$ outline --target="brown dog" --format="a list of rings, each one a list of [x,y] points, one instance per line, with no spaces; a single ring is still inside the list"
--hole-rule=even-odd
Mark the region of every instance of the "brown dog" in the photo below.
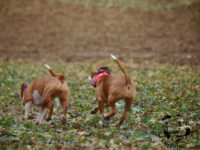
[[[125,99],[125,107],[124,112],[119,122],[116,126],[120,126],[128,115],[131,107],[131,105],[136,94],[136,90],[133,82],[128,75],[126,71],[121,63],[116,57],[111,54],[111,56],[113,59],[117,64],[122,71],[123,73],[112,75],[110,75],[111,70],[107,67],[100,67],[98,71],[97,72],[93,72],[91,73],[92,83],[95,88],[96,86],[96,98],[98,102],[98,106],[94,108],[91,112],[91,114],[94,114],[98,112],[99,109],[100,113],[105,120],[108,120],[117,113],[117,109],[115,104],[121,99]],[[104,107],[107,106],[112,108],[112,112],[104,117]]]
[[[66,121],[66,113],[68,105],[69,95],[69,91],[68,86],[65,80],[64,74],[56,73],[54,73],[48,65],[44,65],[48,68],[49,73],[50,71],[51,76],[46,76],[39,79],[33,81],[29,84],[22,84],[21,89],[21,95],[23,103],[25,106],[25,118],[30,118],[29,114],[31,110],[31,106],[33,103],[36,107],[37,106],[41,107],[41,111],[36,120],[37,125],[38,124],[42,123],[42,121],[46,114],[46,108],[49,108],[49,112],[48,115],[47,120],[51,120],[53,111],[54,104],[53,101],[56,97],[58,97],[62,106],[63,110],[63,114],[61,119],[62,123]]]

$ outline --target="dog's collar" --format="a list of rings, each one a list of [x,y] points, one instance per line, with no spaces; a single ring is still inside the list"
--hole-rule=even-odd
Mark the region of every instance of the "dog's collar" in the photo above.
[[[23,93],[25,91],[27,87],[32,83],[30,82],[28,82],[28,84],[27,82],[23,88]]]
[[[97,84],[99,80],[99,79],[105,76],[109,76],[111,75],[106,72],[102,72],[98,74],[92,78],[92,84],[95,88]]]

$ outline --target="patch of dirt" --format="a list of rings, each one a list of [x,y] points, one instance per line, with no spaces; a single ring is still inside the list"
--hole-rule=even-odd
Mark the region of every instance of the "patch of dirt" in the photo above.
[[[36,61],[40,61],[44,62],[51,61],[70,61],[97,60],[108,58],[110,53],[112,53],[124,60],[132,60],[138,63],[151,60],[162,63],[200,65],[200,3],[195,3],[191,6],[171,9],[170,10],[148,11],[144,11],[134,8],[104,7],[87,7],[73,3],[65,3],[38,1],[40,0],[30,1],[25,0],[17,1],[10,0],[0,4],[0,28],[0,59],[20,60],[25,62]]]

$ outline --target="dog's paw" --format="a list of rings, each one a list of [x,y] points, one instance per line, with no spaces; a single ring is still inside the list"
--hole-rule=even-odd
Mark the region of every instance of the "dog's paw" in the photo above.
[[[92,114],[96,114],[98,112],[95,110],[93,110],[89,113]]]
[[[66,122],[66,118],[62,118],[61,120],[62,124],[65,124]]]
[[[39,121],[35,121],[36,126],[37,125],[40,125],[40,122]]]
[[[30,119],[30,120],[34,119],[34,117],[30,115],[29,114],[28,119]]]
[[[51,123],[51,121],[47,121],[43,120],[40,121],[36,120],[35,123],[37,125],[50,125]]]
[[[121,123],[119,123],[115,125],[115,127],[119,127],[123,124]]]
[[[96,112],[95,111],[91,111],[90,114],[96,114]]]
[[[120,127],[120,125],[118,124],[116,124],[115,127]]]
[[[112,118],[110,116],[106,116],[105,115],[104,120],[108,121]]]
[[[34,118],[33,116],[27,115],[29,116],[25,116],[24,115],[23,120],[30,120]]]
[[[28,120],[28,117],[26,116],[21,117],[24,119],[22,120]]]
[[[35,124],[38,125],[42,124],[43,122],[44,121],[37,118],[35,121]]]
[[[45,120],[47,121],[51,121],[53,119],[49,117]]]

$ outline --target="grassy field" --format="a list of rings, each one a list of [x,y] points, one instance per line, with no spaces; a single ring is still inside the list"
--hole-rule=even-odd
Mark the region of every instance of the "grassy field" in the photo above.
[[[51,0],[57,2],[57,1],[66,2],[74,2],[80,4],[82,4],[88,7],[89,6],[93,6],[110,7],[116,6],[119,7],[133,7],[142,9],[147,10],[151,10],[166,9],[183,6],[187,6],[193,3],[199,1],[197,0],[175,0],[171,1],[165,0],[160,1],[156,0],[152,1],[146,0],[139,0],[141,1],[135,0],[85,0],[87,1],[79,0]]]
[[[37,0],[33,1],[21,0],[0,0],[0,7],[0,90],[0,149],[79,149],[145,149],[200,149],[200,89],[199,20],[199,0],[97,0]],[[94,89],[88,79],[91,71],[101,66],[111,67],[114,74],[121,71],[111,59],[105,59],[111,52],[119,56],[122,60],[126,60],[125,65],[129,74],[134,81],[137,91],[137,95],[130,114],[121,127],[117,128],[115,126],[122,114],[125,102],[121,101],[117,104],[119,112],[110,122],[104,122],[99,114],[91,115],[90,112],[96,105]],[[70,91],[70,103],[67,115],[67,122],[63,125],[60,120],[62,109],[56,98],[52,123],[48,122],[37,126],[34,122],[40,109],[34,107],[32,112],[33,120],[24,120],[24,110],[20,96],[20,87],[22,83],[26,83],[49,74],[45,68],[43,62],[50,62],[49,64],[55,71],[65,73]],[[111,110],[107,109],[106,114]]]
[[[87,79],[88,76],[93,69],[99,66],[106,66],[111,67],[114,74],[120,71],[116,64],[110,60],[103,60],[105,61],[93,62],[59,63],[50,63],[49,65],[58,72],[65,72],[67,79],[71,94],[70,99],[70,106],[68,110],[68,115],[66,124],[61,124],[60,118],[62,109],[56,98],[54,112],[52,123],[41,125],[35,125],[34,122],[38,110],[36,107],[32,113],[34,120],[24,120],[23,115],[24,111],[19,94],[20,83],[28,82],[48,74],[42,63],[26,64],[3,61],[0,62],[0,149],[94,149],[158,149],[177,149],[181,148],[192,149],[196,149],[200,148],[199,126],[200,126],[200,98],[199,94],[200,84],[200,71],[199,67],[193,68],[189,66],[184,66],[160,65],[152,63],[136,65],[132,62],[126,62],[125,65],[131,77],[134,81],[137,89],[137,96],[135,102],[132,106],[131,113],[121,127],[117,128],[114,126],[117,122],[122,113],[124,105],[122,100],[118,105],[119,113],[109,122],[104,122],[101,118],[99,114],[91,115],[90,112],[96,104],[94,93],[94,89]],[[191,132],[185,137],[186,127],[191,129]],[[170,116],[170,119],[162,121],[166,115]],[[170,138],[166,138],[166,132],[170,134]]]

